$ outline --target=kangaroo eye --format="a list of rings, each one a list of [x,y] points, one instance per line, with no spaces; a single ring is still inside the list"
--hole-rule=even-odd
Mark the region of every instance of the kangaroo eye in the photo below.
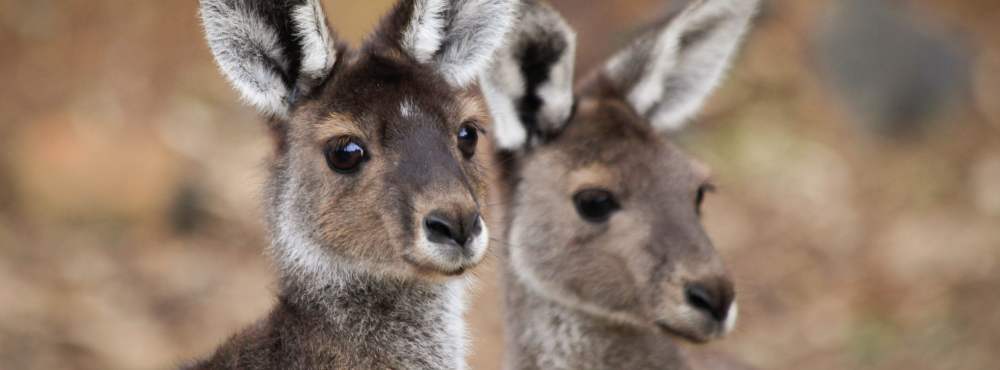
[[[593,223],[602,223],[607,221],[614,212],[621,209],[613,194],[607,190],[597,189],[586,189],[578,192],[573,196],[573,201],[578,213],[585,221]]]
[[[326,159],[329,167],[336,172],[343,174],[349,174],[357,172],[360,168],[361,164],[367,160],[366,152],[362,144],[356,138],[348,137],[338,137],[331,140],[327,145],[325,151]]]
[[[711,184],[702,184],[698,189],[695,198],[695,207],[696,213],[701,214],[701,207],[707,194],[715,191],[715,186]]]
[[[471,159],[475,154],[475,153],[479,138],[478,130],[472,123],[467,123],[462,125],[457,135],[458,143],[458,148],[466,159]]]

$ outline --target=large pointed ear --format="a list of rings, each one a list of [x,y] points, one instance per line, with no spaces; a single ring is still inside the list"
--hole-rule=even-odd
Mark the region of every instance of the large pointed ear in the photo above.
[[[492,66],[481,78],[481,84],[494,119],[494,137],[499,149],[514,150],[522,148],[539,138],[543,139],[559,131],[565,124],[571,114],[574,102],[573,87],[576,41],[576,34],[559,14],[548,5],[535,0],[525,0],[518,10],[517,21],[504,47],[497,52]]]
[[[604,74],[631,105],[659,130],[672,131],[683,127],[687,120],[699,110],[706,99],[719,83],[739,45],[757,8],[758,0],[690,0],[685,6],[612,58],[605,67]]]
[[[306,95],[328,77],[336,61],[337,49],[319,0],[200,0],[200,11],[208,43],[222,72],[246,101],[264,113],[286,119],[297,97]]]
[[[457,87],[466,87],[475,81],[479,74],[488,64],[496,50],[500,47],[512,23],[517,0],[402,0],[380,30],[380,36],[419,62],[433,65],[450,84]]]

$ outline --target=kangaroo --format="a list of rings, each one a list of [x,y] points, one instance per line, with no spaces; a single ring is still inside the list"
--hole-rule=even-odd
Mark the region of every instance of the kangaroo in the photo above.
[[[681,151],[663,135],[682,127],[719,83],[756,11],[756,0],[690,0],[583,79],[576,91],[573,87],[575,34],[555,10],[540,1],[528,0],[523,3],[506,47],[498,51],[492,71],[481,78],[495,122],[494,137],[502,163],[506,237],[502,250],[506,332],[505,369],[686,369],[690,368],[733,369],[745,367],[724,358],[685,352],[675,338],[701,343],[726,335],[734,326],[738,313],[733,282],[700,222],[700,205],[712,187],[709,169]]]
[[[336,40],[318,0],[200,0],[200,11],[207,41],[221,71],[248,103],[266,116],[275,147],[266,188],[266,219],[273,239],[269,251],[279,271],[277,303],[268,316],[230,338],[208,358],[189,367],[193,369],[465,369],[466,335],[464,319],[466,272],[481,262],[488,247],[487,223],[480,214],[480,202],[487,194],[490,150],[479,142],[491,123],[477,80],[512,24],[516,3],[502,0],[401,0],[357,52]]]

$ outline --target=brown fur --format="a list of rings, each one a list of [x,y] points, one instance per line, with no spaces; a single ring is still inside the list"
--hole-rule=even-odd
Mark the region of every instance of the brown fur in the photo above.
[[[470,125],[485,134],[492,125],[481,92],[474,83],[459,84],[432,61],[420,61],[402,39],[420,0],[402,0],[358,52],[339,44],[334,53],[313,41],[324,39],[316,27],[325,27],[317,0],[287,0],[277,3],[253,0],[201,0],[209,41],[221,66],[240,91],[263,102],[275,144],[266,191],[267,218],[273,240],[271,249],[280,273],[277,305],[268,316],[229,339],[208,358],[189,367],[193,369],[465,369],[463,273],[479,264],[485,253],[487,235],[480,214],[488,189],[489,145],[478,145],[471,157],[459,148],[459,130]],[[344,173],[332,169],[327,156],[346,137],[363,147],[366,157],[356,172]],[[301,79],[296,69],[311,55],[313,62],[336,56],[336,62],[321,81]],[[461,221],[464,235],[433,239],[428,219],[433,214],[448,222]],[[461,39],[439,45],[442,53],[459,44],[482,42],[481,35],[443,28],[420,33]],[[256,63],[280,69],[281,81],[242,66]],[[466,4],[452,2],[443,22],[476,22],[476,14],[458,20],[456,7]],[[254,49],[270,31],[283,50]],[[275,106],[274,94],[288,90],[284,106]],[[510,25],[501,18],[492,28],[503,29]],[[502,10],[504,1],[490,3]],[[259,89],[265,83],[280,84]]]
[[[289,127],[290,151],[277,161],[293,167],[285,170],[297,173],[302,181],[302,188],[294,193],[314,224],[319,225],[314,236],[323,244],[337,249],[337,256],[383,265],[394,271],[428,275],[425,267],[412,265],[401,257],[415,252],[409,249],[421,222],[418,216],[441,206],[475,209],[487,190],[482,161],[488,154],[477,155],[472,162],[464,160],[456,148],[454,136],[462,123],[471,119],[488,126],[482,113],[467,109],[470,91],[457,91],[446,84],[428,68],[374,54],[364,55],[337,72],[322,95],[302,108]],[[341,176],[329,171],[323,156],[322,147],[334,132],[353,133],[367,143],[372,158],[358,175]],[[405,103],[411,105],[424,117],[417,119],[402,118],[399,107]],[[408,162],[411,158],[421,158],[423,163]],[[377,230],[381,232],[358,232],[362,230]],[[313,202],[316,198],[330,201]]]

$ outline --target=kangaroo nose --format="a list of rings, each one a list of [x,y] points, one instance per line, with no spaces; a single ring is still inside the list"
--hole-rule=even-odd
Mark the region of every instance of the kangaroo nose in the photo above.
[[[465,248],[470,241],[481,232],[482,226],[480,220],[480,216],[478,212],[472,212],[464,216],[454,217],[443,211],[434,211],[424,217],[424,227],[429,241],[441,244],[449,244],[454,243],[461,248]]]
[[[724,279],[713,279],[708,281],[688,283],[685,288],[685,293],[686,299],[690,305],[704,312],[720,322],[726,319],[735,296],[734,290],[731,281]]]

